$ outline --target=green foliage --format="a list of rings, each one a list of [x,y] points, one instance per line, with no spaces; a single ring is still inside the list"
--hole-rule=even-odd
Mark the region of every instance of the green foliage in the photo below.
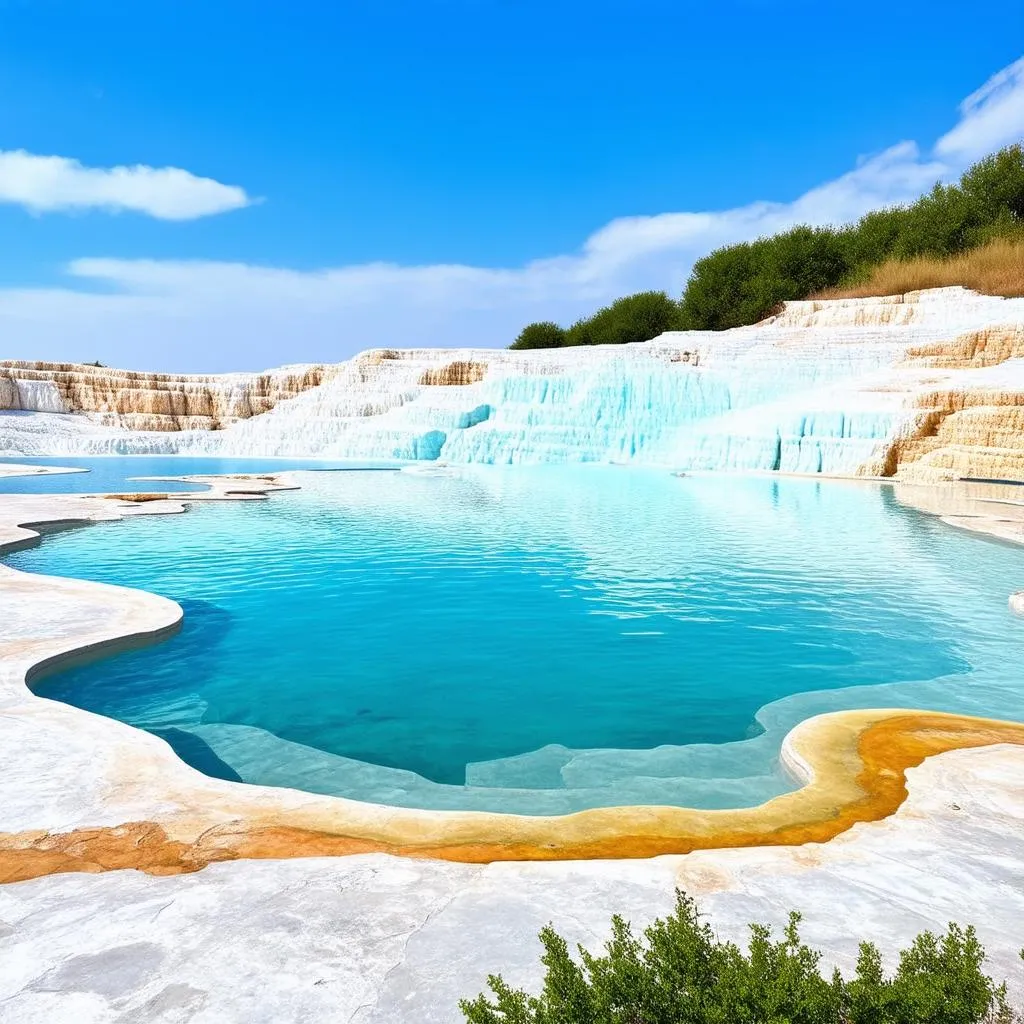
[[[776,235],[718,249],[696,262],[679,304],[662,291],[647,291],[623,298],[564,329],[551,322],[529,324],[510,348],[525,349],[580,345],[615,344],[646,341],[667,330],[720,330],[758,322],[786,301],[868,277],[872,268],[888,259],[908,259],[918,256],[951,256],[996,237],[1024,231],[1024,148],[1018,143],[985,158],[966,171],[957,184],[939,184],[911,205],[869,212],[855,224],[837,229],[800,226]]]
[[[567,331],[566,345],[580,345],[621,344],[647,341],[667,331],[678,328],[679,309],[676,303],[663,291],[647,291],[625,297],[600,310],[591,317],[577,321]]]
[[[648,291],[627,296],[601,309],[591,317],[579,320],[566,330],[551,322],[534,323],[525,327],[510,348],[519,349],[640,342],[649,340],[668,330],[678,329],[679,317],[679,306],[664,291]]]
[[[871,268],[890,258],[907,259],[919,256],[952,256],[1001,234],[1016,233],[1024,223],[1024,149],[1018,143],[980,161],[964,173],[957,185],[938,184],[913,204],[870,212],[854,225],[838,230],[801,227],[752,242],[722,248],[696,262],[681,301],[682,329],[721,329],[753,323],[766,317],[780,302],[799,298],[867,276]]]
[[[580,946],[578,962],[570,955],[566,941],[549,926],[540,931],[546,973],[539,997],[510,988],[499,975],[488,977],[490,993],[459,1004],[468,1024],[983,1024],[1012,1024],[1015,1018],[1006,1004],[1004,990],[983,973],[984,952],[972,929],[953,926],[939,939],[926,931],[900,956],[898,969],[891,978],[885,975],[877,948],[862,943],[855,978],[846,982],[837,971],[827,980],[820,972],[820,954],[800,941],[798,914],[792,914],[781,939],[775,940],[767,927],[753,925],[747,953],[732,943],[718,941],[690,898],[678,891],[675,912],[646,929],[643,940],[634,937],[628,924],[619,916],[612,918],[612,934],[603,955],[593,956]]]
[[[960,183],[961,188],[978,211],[980,218],[990,223],[1005,217],[1017,221],[1024,221],[1024,158],[1022,146],[1018,144],[1004,149],[979,161],[963,174]]]
[[[680,319],[683,329],[701,329],[720,330],[752,323],[762,319],[783,301],[811,293],[836,284],[850,269],[843,237],[832,229],[800,226],[781,234],[719,249],[696,263],[682,301]]]
[[[566,331],[556,323],[549,321],[530,323],[522,330],[513,344],[509,348],[517,350],[539,349],[559,347],[566,344]]]
[[[868,942],[861,945],[856,977],[848,986],[849,1020],[855,1024],[880,1022],[896,1024],[973,1024],[980,1021],[1010,1024],[1015,1018],[1005,1002],[1005,986],[995,987],[991,979],[983,973],[984,951],[972,928],[963,929],[952,923],[947,932],[938,938],[928,931],[917,937],[910,948],[901,952],[897,971],[893,979],[885,979],[878,950]]]

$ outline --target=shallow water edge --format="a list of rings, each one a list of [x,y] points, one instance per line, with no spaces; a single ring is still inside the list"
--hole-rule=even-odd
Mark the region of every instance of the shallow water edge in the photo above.
[[[5,568],[0,577],[7,599],[18,593],[30,626],[0,649],[0,680],[9,712],[31,730],[20,737],[19,797],[9,809],[8,819],[17,829],[0,838],[0,877],[9,880],[68,870],[96,871],[130,866],[160,874],[192,870],[214,860],[360,852],[375,849],[410,855],[473,861],[645,856],[703,848],[822,841],[860,822],[890,814],[903,800],[905,768],[942,749],[1024,741],[1024,728],[1014,724],[900,710],[840,712],[805,721],[786,739],[787,760],[811,774],[807,786],[755,808],[735,811],[699,811],[653,807],[609,808],[550,818],[464,812],[413,811],[209,779],[185,765],[161,741],[119,723],[34,697],[24,683],[34,664],[102,642],[166,627],[176,613],[171,601],[106,585],[26,576]],[[141,512],[94,498],[78,509],[84,520]],[[178,511],[173,502],[155,503],[145,513]],[[0,543],[21,529],[3,522]],[[66,520],[68,508],[52,507],[49,515]],[[48,515],[37,508],[37,522]],[[56,783],[62,797],[51,796]]]

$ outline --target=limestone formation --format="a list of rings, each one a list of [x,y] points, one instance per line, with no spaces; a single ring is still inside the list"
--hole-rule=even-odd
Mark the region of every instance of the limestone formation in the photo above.
[[[0,409],[55,413],[82,413],[100,425],[142,431],[218,430],[237,421],[266,413],[280,402],[318,385],[330,377],[331,369],[320,365],[288,367],[258,374],[206,375],[174,375],[120,370],[84,364],[0,361]]]
[[[1011,359],[1024,357],[1024,325],[1020,323],[967,332],[947,341],[913,347],[908,350],[908,359],[926,366],[948,369],[986,367],[997,365]]]
[[[418,383],[423,386],[457,386],[473,384],[483,380],[486,370],[486,364],[465,360],[457,360],[437,369],[432,368],[425,370],[420,377]]]
[[[501,972],[512,985],[539,992],[543,971],[538,931],[549,922],[568,940],[598,954],[609,937],[610,915],[624,915],[639,935],[652,919],[670,913],[675,886],[692,894],[718,936],[746,947],[752,920],[781,929],[791,908],[802,911],[801,935],[825,954],[822,969],[854,973],[860,938],[873,939],[889,958],[926,928],[941,934],[950,921],[975,925],[988,956],[985,972],[1009,981],[1011,1002],[1022,1006],[1020,950],[1024,900],[1019,871],[1024,747],[1001,746],[946,753],[908,771],[909,800],[895,814],[820,845],[710,851],[648,860],[470,865],[372,854],[349,857],[226,861],[193,873],[161,877],[132,870],[59,874],[0,887],[0,915],[5,927],[0,989],[5,1024],[185,1024],[253,1024],[257,1021],[303,1021],[339,1024],[465,1024],[457,1002],[485,989],[487,974]]]
[[[889,444],[879,466],[880,475],[914,479],[948,479],[975,478],[1024,480],[1024,375],[1013,374],[1011,388],[980,377],[975,383],[970,376],[946,377],[942,389],[920,390],[912,399],[920,411]],[[1000,366],[1024,357],[1024,324],[1018,323],[965,332],[950,339],[909,348],[905,367],[916,373],[922,368],[944,371],[981,370]],[[925,377],[918,386],[925,387],[940,379]]]
[[[56,364],[0,364],[0,408],[30,410],[31,416],[0,416],[0,453],[12,455],[167,454],[502,463],[592,461],[658,464],[681,470],[752,470],[891,477],[924,482],[970,477],[1024,481],[1024,300],[984,296],[957,287],[875,298],[792,302],[761,324],[720,332],[671,332],[643,344],[532,350],[375,349],[333,366],[288,367],[263,374],[185,377]]]

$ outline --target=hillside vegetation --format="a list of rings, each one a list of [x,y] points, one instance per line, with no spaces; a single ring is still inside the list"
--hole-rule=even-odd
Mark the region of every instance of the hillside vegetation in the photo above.
[[[583,345],[616,344],[647,341],[666,331],[680,329],[680,306],[663,291],[647,291],[625,297],[599,310],[589,318],[580,319],[567,329],[551,322],[534,323],[525,327],[511,347],[515,349],[532,349]]]
[[[952,185],[939,184],[912,204],[873,211],[851,225],[839,227],[798,226],[776,235],[720,248],[696,262],[679,303],[663,292],[643,292],[620,300],[565,329],[551,322],[527,325],[511,347],[517,349],[645,341],[668,329],[720,330],[759,322],[785,301],[809,297],[890,294],[940,285],[960,284],[993,294],[1022,295],[1021,249],[1024,244],[1024,147],[1014,144],[974,164]]]

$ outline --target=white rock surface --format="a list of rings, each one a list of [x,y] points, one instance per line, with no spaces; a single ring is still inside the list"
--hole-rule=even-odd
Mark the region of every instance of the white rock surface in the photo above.
[[[378,350],[326,369],[321,385],[293,389],[268,412],[231,422],[224,430],[133,431],[97,423],[132,423],[131,414],[56,415],[49,397],[0,416],[0,452],[41,455],[132,453],[165,453],[377,459],[439,459],[454,462],[635,461],[695,469],[756,469],[838,474],[876,473],[895,440],[918,432],[935,396],[974,391],[1013,411],[1005,396],[1024,391],[1024,359],[1003,356],[1000,363],[907,359],[914,348],[951,341],[963,333],[1024,326],[1024,299],[1006,300],[951,287],[889,298],[788,303],[784,313],[759,325],[722,332],[669,333],[645,344],[521,352],[485,350]],[[202,395],[230,393],[232,409],[248,385],[226,377],[219,383],[202,383]],[[943,417],[960,407],[941,398]],[[125,408],[132,407],[135,392],[125,392]]]
[[[909,772],[910,798],[892,818],[856,828],[825,845],[705,852],[653,860],[473,866],[368,855],[345,858],[221,863],[189,875],[158,878],[126,870],[102,875],[59,875],[0,887],[0,1018],[7,1024],[100,1024],[280,1024],[283,1020],[338,1024],[457,1024],[457,999],[483,990],[487,973],[500,970],[509,982],[536,988],[540,977],[538,929],[550,921],[571,940],[596,949],[607,936],[609,915],[622,912],[638,927],[670,911],[676,885],[694,894],[721,936],[744,942],[751,920],[782,926],[791,907],[805,912],[804,938],[825,950],[829,963],[851,970],[861,936],[878,940],[889,957],[924,928],[943,929],[949,920],[975,923],[990,956],[989,971],[1012,981],[1014,998],[1021,996],[1018,949],[1024,942],[1024,861],[1020,856],[1024,800],[1018,781],[1024,769],[1024,749],[993,747],[944,754]]]
[[[332,371],[322,366],[309,364],[287,366],[260,374],[178,375],[119,370],[92,364],[77,364],[0,361],[0,410],[62,414],[80,413],[94,424],[144,431],[217,430],[228,424],[265,412],[276,404],[324,381]]]

